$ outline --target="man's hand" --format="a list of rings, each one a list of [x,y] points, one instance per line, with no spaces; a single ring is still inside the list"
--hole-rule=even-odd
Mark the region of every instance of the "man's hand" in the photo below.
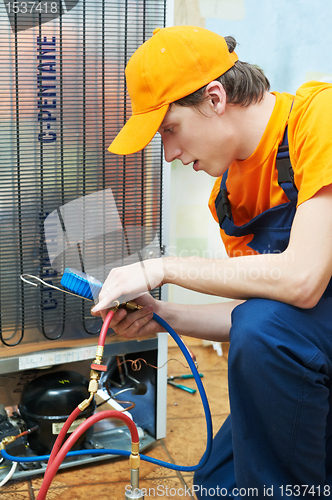
[[[146,293],[135,300],[136,303],[142,306],[140,309],[133,311],[128,310],[124,308],[119,308],[114,315],[110,324],[110,328],[112,328],[116,334],[128,339],[146,337],[155,335],[159,332],[164,331],[162,327],[153,319],[153,313],[157,308],[157,302],[150,294]],[[104,320],[109,310],[110,309],[103,309],[97,312],[91,311],[92,315],[97,316],[101,316]]]
[[[164,274],[162,258],[157,258],[138,262],[127,266],[112,269],[105,281],[99,296],[99,301],[97,305],[93,307],[91,312],[94,313],[101,311],[103,309],[107,309],[115,305],[116,301],[121,303],[129,301],[138,297],[143,293],[154,289],[163,284]]]

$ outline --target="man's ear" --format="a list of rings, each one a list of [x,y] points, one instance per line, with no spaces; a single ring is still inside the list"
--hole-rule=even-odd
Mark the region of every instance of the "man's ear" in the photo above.
[[[216,81],[211,81],[207,86],[205,90],[206,98],[214,112],[218,114],[224,114],[225,110],[227,97],[226,92],[223,86],[220,82]]]

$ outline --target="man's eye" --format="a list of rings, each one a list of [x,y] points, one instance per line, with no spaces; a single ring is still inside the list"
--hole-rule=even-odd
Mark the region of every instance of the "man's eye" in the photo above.
[[[169,128],[164,129],[164,133],[168,133],[173,131],[173,127]]]

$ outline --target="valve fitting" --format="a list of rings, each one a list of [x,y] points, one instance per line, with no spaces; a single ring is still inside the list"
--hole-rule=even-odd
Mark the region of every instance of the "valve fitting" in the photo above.
[[[10,444],[16,440],[18,436],[7,436],[1,441],[0,446],[0,450],[4,450],[7,445]]]
[[[139,305],[133,301],[129,301],[122,304],[121,305],[130,310],[137,310],[142,309],[143,306]]]
[[[82,413],[88,406],[89,406],[94,396],[94,393],[90,393],[90,397],[87,399],[86,399],[79,404],[78,407]]]
[[[138,500],[144,500],[143,492],[139,488],[139,467],[140,463],[139,448],[139,443],[132,442],[131,447],[130,463],[131,471],[131,486],[130,490],[126,490],[125,495],[125,499]]]

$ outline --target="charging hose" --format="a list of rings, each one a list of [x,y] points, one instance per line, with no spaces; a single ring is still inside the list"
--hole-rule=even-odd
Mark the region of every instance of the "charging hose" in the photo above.
[[[26,462],[33,461],[35,462],[50,459],[43,483],[42,488],[39,493],[37,499],[42,500],[45,498],[47,491],[60,465],[66,456],[72,456],[89,454],[91,455],[108,453],[126,456],[130,456],[130,452],[125,450],[82,450],[71,452],[69,451],[79,437],[92,425],[97,421],[106,418],[119,418],[127,424],[131,432],[136,432],[138,441],[138,436],[136,427],[132,420],[121,412],[113,411],[104,411],[91,416],[75,430],[60,449],[61,441],[72,423],[80,412],[77,407],[72,413],[66,423],[65,428],[57,445],[50,455],[31,457],[29,459],[22,457],[13,457],[3,450],[1,450],[2,456],[7,459],[14,461]],[[191,466],[183,466],[169,463],[150,457],[143,455],[139,455],[142,460],[170,469],[185,472],[194,471],[204,466],[208,459],[211,452],[213,435],[211,414],[206,394],[199,374],[188,349],[182,340],[170,326],[166,321],[154,313],[152,318],[156,321],[169,333],[178,345],[188,363],[197,385],[201,398],[205,414],[207,430],[207,440],[206,449],[201,459],[197,465]],[[105,319],[100,336],[103,339],[99,341],[98,347],[105,343],[106,333],[114,312],[110,311]],[[136,439],[135,433],[133,438]]]
[[[93,415],[86,420],[70,435],[54,459],[50,467],[46,472],[44,478],[41,488],[37,496],[37,500],[42,500],[45,498],[50,485],[59,467],[63,461],[66,455],[81,435],[90,427],[100,420],[107,418],[116,418],[122,420],[128,427],[130,431],[132,443],[139,443],[139,438],[137,429],[135,423],[126,415],[115,410],[108,410]]]
[[[114,315],[115,311],[116,310],[111,309],[108,313],[104,321],[99,335],[98,346],[103,348],[105,344],[106,338],[107,333],[109,328],[110,323]]]
[[[53,446],[49,459],[46,471],[48,471],[52,464],[59,451],[68,431],[72,424],[80,414],[82,410],[79,404],[70,415],[63,426]],[[108,311],[108,313],[104,321],[100,332],[97,349],[103,349],[105,344],[106,338],[110,323],[114,315],[114,310]]]
[[[170,464],[166,462],[155,459],[153,459],[153,463],[157,464],[166,468],[170,468],[170,469],[184,472],[195,471],[205,465],[210,455],[212,446],[213,434],[211,413],[203,384],[198,371],[187,347],[182,340],[166,321],[155,313],[153,313],[153,317],[171,336],[175,341],[182,352],[193,374],[202,402],[206,420],[207,436],[206,450],[198,464],[193,466],[182,466],[174,464]],[[146,460],[142,454],[142,460]]]

